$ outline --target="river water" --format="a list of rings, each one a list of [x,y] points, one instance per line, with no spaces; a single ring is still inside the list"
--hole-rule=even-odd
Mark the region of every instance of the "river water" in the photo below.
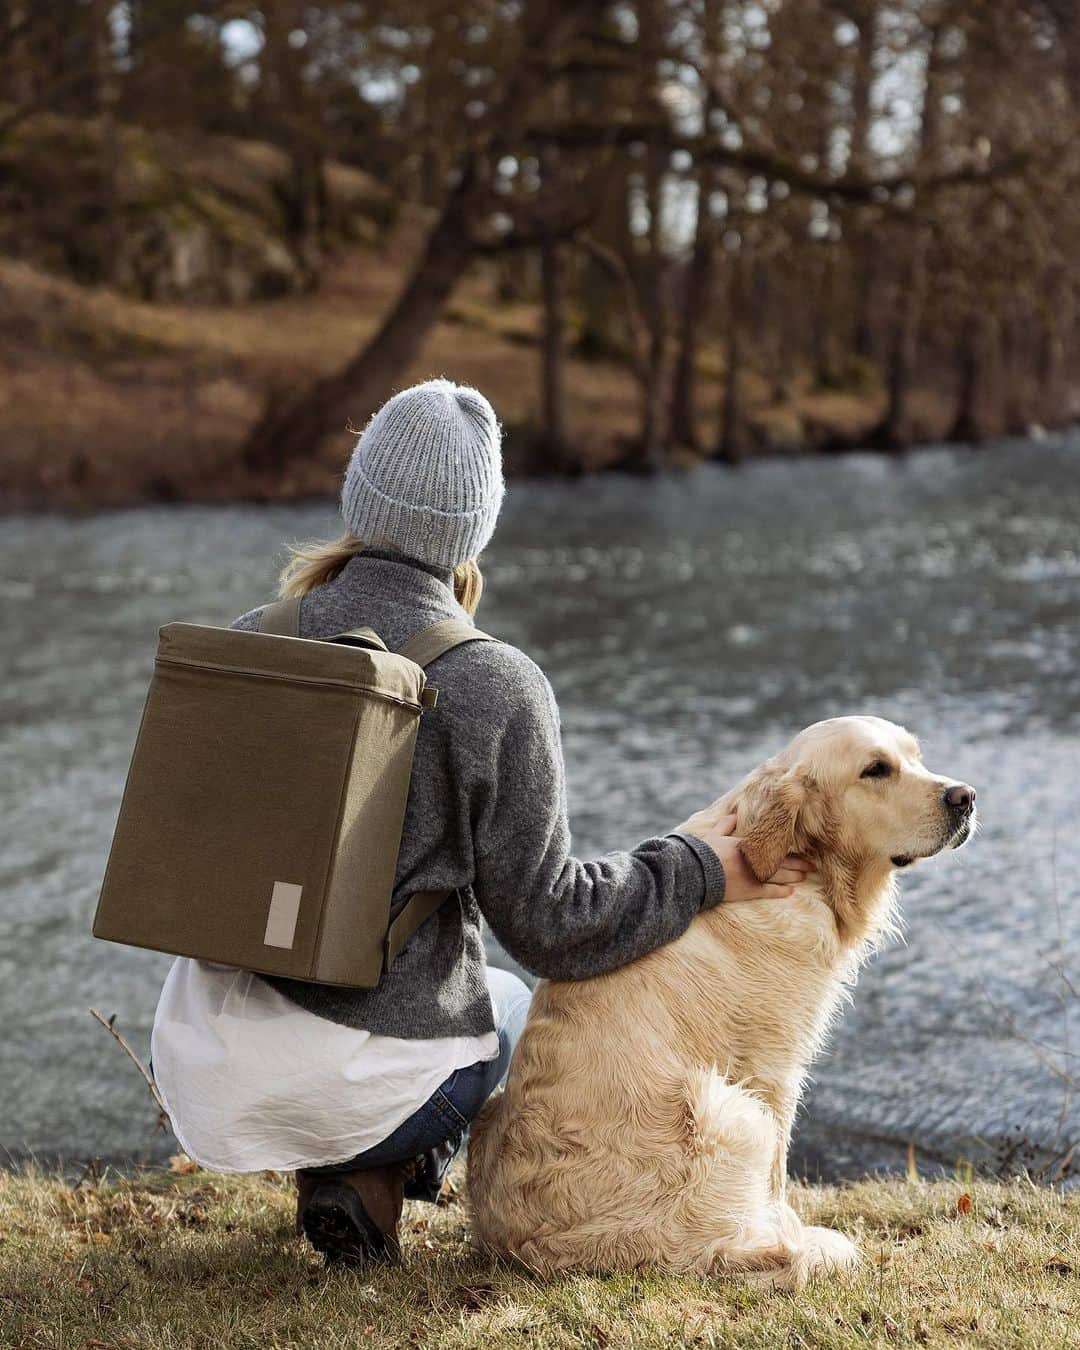
[[[902,1164],[911,1140],[926,1171],[967,1158],[992,1162],[1018,1138],[1044,1159],[1080,1136],[1080,1100],[1059,1074],[1080,1045],[1080,965],[1080,672],[1080,436],[971,449],[930,449],[898,460],[868,456],[762,463],[652,481],[614,476],[575,482],[514,483],[487,565],[482,625],[528,651],[550,675],[561,705],[576,851],[588,857],[674,826],[816,718],[863,710],[905,723],[921,737],[930,767],[978,785],[984,830],[970,848],[918,868],[902,879],[906,937],[871,962],[814,1076],[796,1136],[796,1166],[821,1177]],[[173,619],[221,624],[269,596],[282,541],[333,531],[331,505],[298,507],[153,508],[81,518],[9,517],[0,522],[0,808],[0,1144],[10,1157],[156,1159],[171,1151],[137,1075],[86,1008],[118,1013],[118,1025],[143,1055],[167,957],[94,942],[90,924],[160,623]]]

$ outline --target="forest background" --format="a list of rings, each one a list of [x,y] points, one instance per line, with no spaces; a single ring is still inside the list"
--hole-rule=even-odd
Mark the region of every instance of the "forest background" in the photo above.
[[[333,491],[354,428],[397,386],[436,372],[475,382],[493,399],[507,428],[508,467],[517,474],[686,465],[705,459],[983,439],[1068,423],[1080,407],[1076,305],[1080,154],[1080,9],[1067,0],[781,0],[687,0],[353,3],[66,0],[45,5],[0,2],[0,489],[8,506],[92,506],[155,500],[299,497]]]

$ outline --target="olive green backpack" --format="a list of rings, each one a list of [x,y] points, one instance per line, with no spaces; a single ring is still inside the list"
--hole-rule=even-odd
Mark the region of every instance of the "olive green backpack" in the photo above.
[[[355,630],[323,642],[299,638],[299,600],[272,603],[262,613],[257,633],[173,622],[160,630],[158,651],[92,930],[99,938],[292,978],[360,988],[374,987],[412,934],[447,899],[447,892],[416,892],[392,916],[391,900],[419,720],[436,703],[437,691],[426,684],[425,666],[458,644],[492,638],[462,621],[446,620],[420,632],[394,654],[370,629]]]

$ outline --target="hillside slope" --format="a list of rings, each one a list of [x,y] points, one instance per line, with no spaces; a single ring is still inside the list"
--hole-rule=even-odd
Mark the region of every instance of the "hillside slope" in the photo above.
[[[218,138],[189,148],[131,130],[122,212],[125,261],[110,286],[85,283],[86,259],[68,244],[80,235],[79,154],[87,154],[86,135],[55,119],[0,148],[0,379],[0,501],[4,508],[89,508],[151,501],[300,497],[334,492],[353,438],[346,426],[312,457],[274,480],[253,478],[240,465],[240,450],[270,391],[290,390],[339,366],[363,345],[403,284],[430,221],[416,208],[393,210],[379,187],[353,168],[328,166],[331,230],[317,287],[307,290],[293,273],[281,200],[285,158],[271,146]],[[507,432],[507,465],[511,474],[545,469],[533,453],[540,400],[540,306],[501,300],[496,265],[481,262],[462,280],[445,315],[400,383],[438,374],[477,385],[493,399]],[[568,315],[567,420],[573,441],[564,469],[590,471],[619,463],[638,426],[639,394],[630,370],[614,361],[573,356],[574,315]],[[880,395],[799,390],[778,407],[765,380],[749,374],[743,396],[753,439],[765,450],[793,451],[859,436],[880,414]],[[715,438],[722,363],[715,351],[703,351],[699,399],[703,442]],[[56,204],[41,228],[16,230],[11,219],[48,199]],[[75,157],[72,184],[44,150],[62,142]]]

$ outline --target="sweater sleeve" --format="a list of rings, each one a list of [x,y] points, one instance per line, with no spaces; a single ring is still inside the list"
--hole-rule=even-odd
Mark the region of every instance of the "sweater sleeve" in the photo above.
[[[633,850],[609,853],[588,863],[571,856],[564,767],[556,702],[546,678],[533,663],[515,651],[515,697],[497,737],[491,774],[479,792],[473,823],[476,896],[481,909],[501,945],[530,972],[552,979],[582,979],[617,968],[680,936],[701,908],[718,904],[724,893],[724,872],[715,852],[700,839],[678,834],[648,839]]]

